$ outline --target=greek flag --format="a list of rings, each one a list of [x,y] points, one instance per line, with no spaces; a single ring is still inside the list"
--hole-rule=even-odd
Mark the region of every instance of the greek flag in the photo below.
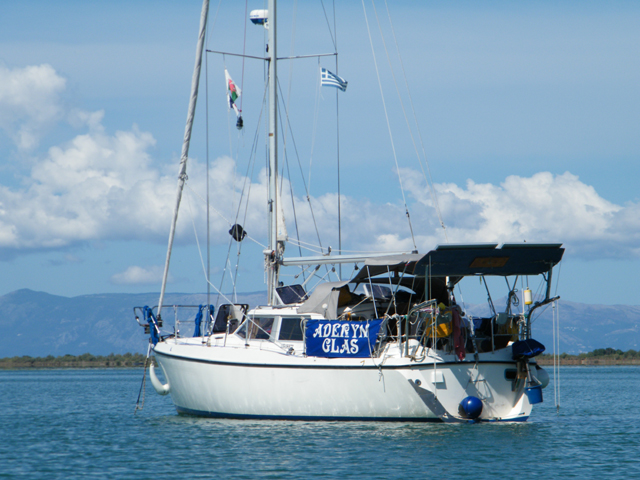
[[[338,88],[342,91],[346,91],[347,86],[348,82],[342,78],[336,75],[324,68],[321,68],[321,86],[329,86]]]

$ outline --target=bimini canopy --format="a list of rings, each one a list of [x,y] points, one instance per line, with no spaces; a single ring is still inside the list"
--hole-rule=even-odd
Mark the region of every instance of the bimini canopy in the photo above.
[[[458,277],[480,275],[505,276],[518,275],[538,275],[548,271],[561,260],[564,252],[561,244],[524,244],[504,244],[501,248],[497,248],[497,244],[469,245],[443,245],[423,256],[414,269],[416,275],[434,276],[438,277],[447,276]]]
[[[377,257],[367,258],[357,275],[355,275],[351,281],[353,283],[358,283],[375,276],[383,274],[392,273],[397,275],[408,274],[412,276],[419,261],[423,258],[424,254],[398,254],[396,255],[390,255],[382,257]]]

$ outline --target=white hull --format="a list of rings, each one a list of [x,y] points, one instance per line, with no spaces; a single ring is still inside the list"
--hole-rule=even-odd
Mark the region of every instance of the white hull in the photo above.
[[[512,392],[513,382],[505,378],[505,369],[515,367],[515,362],[504,352],[482,354],[476,370],[474,361],[456,362],[453,356],[426,358],[420,362],[398,357],[388,357],[380,367],[381,358],[353,359],[333,359],[288,355],[255,345],[218,347],[202,345],[200,338],[163,341],[155,347],[156,358],[166,377],[171,396],[178,412],[212,417],[324,420],[433,421],[459,421],[458,406],[466,396],[475,396],[483,401],[482,420],[524,421],[530,415],[531,407],[522,385]]]

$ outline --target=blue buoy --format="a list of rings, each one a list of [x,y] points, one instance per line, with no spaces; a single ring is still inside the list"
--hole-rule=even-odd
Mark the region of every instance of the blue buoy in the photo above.
[[[459,408],[459,412],[462,417],[473,420],[479,418],[482,412],[483,406],[482,402],[479,398],[472,396],[468,396],[460,403]]]

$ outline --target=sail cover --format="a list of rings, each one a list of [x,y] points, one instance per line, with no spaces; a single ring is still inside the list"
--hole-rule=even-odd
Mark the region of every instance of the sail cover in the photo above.
[[[288,234],[286,226],[286,221],[284,216],[283,203],[281,199],[280,193],[280,189],[276,181],[276,192],[278,200],[277,231],[277,240],[283,242],[288,242]]]
[[[310,296],[298,310],[298,313],[318,313],[322,315],[326,318],[333,318],[337,317],[337,311],[341,288],[348,284],[350,281],[344,281],[340,282],[328,282],[320,284],[316,287]]]

